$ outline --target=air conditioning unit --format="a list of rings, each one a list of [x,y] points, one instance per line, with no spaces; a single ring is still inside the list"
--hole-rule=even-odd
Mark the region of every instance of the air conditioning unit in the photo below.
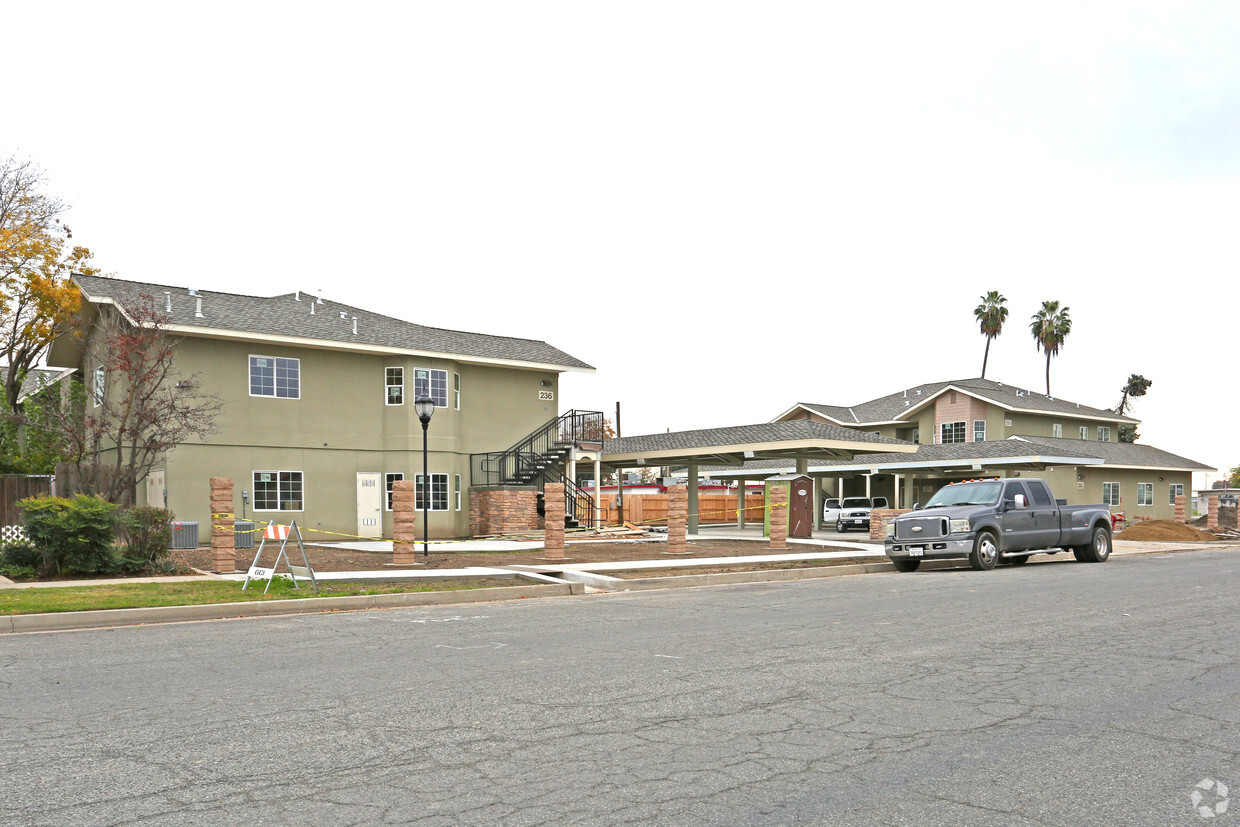
[[[251,521],[236,520],[234,523],[234,546],[238,549],[251,549],[255,547],[255,523]]]
[[[172,542],[170,548],[176,550],[197,549],[199,544],[198,539],[198,523],[194,521],[176,521],[171,523],[172,531]]]

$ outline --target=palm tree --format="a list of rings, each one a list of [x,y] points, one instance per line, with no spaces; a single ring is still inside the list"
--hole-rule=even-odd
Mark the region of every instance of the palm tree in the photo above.
[[[1069,309],[1066,305],[1061,309],[1058,301],[1044,301],[1040,310],[1031,317],[1030,329],[1038,349],[1046,353],[1046,395],[1050,395],[1049,377],[1051,358],[1057,354],[1071,330],[1072,322],[1069,316]]]
[[[982,303],[974,311],[974,315],[979,324],[981,333],[986,337],[986,345],[981,376],[984,380],[988,357],[989,347],[992,340],[998,336],[1008,315],[1008,309],[1004,306],[1007,300],[997,291],[990,291],[981,298]]]

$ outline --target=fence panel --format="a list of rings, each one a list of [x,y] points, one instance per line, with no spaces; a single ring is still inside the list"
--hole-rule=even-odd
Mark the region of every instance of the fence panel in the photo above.
[[[0,526],[20,525],[21,521],[17,506],[19,501],[28,497],[50,494],[53,476],[0,475]]]
[[[624,496],[624,520],[635,524],[656,525],[667,524],[668,496],[664,494],[642,494]],[[698,519],[700,524],[721,524],[736,523],[737,497],[733,495],[710,494],[698,496]],[[761,494],[747,494],[745,499],[746,509],[746,523],[761,521],[765,497]],[[619,510],[614,503],[615,497],[611,495],[606,497],[601,504],[604,525],[615,525],[619,523]]]

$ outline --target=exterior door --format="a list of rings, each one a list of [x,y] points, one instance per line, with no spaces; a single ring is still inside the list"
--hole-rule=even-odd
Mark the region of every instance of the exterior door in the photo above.
[[[382,525],[383,491],[381,474],[376,472],[359,472],[357,478],[358,536],[368,538],[382,538]]]
[[[1033,548],[1050,548],[1060,541],[1060,522],[1058,510],[1045,483],[1038,481],[1027,481],[1026,485],[1031,497],[1031,508],[1034,534],[1031,540]]]
[[[1005,483],[1002,496],[1005,501],[1014,499],[1017,494],[1024,496],[1026,501],[1024,507],[1017,507],[1002,514],[1002,528],[1004,535],[1001,541],[1001,549],[1028,549],[1037,547],[1031,543],[1036,543],[1033,513],[1028,493],[1020,481],[1009,481]]]
[[[808,477],[799,477],[792,480],[789,503],[789,520],[788,533],[789,537],[804,539],[812,537],[814,489],[813,481]]]
[[[159,508],[166,508],[166,494],[165,471],[160,470],[149,472],[146,479],[146,501],[149,506]]]

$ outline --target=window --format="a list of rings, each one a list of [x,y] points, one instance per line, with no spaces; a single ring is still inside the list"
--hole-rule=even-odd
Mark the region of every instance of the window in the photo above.
[[[403,473],[385,473],[385,479],[386,501],[386,510],[391,511],[393,507],[393,484],[397,481],[402,481],[404,477]]]
[[[982,442],[986,441],[986,420],[975,420],[973,423],[973,442]]]
[[[1087,440],[1089,437],[1089,431],[1088,426],[1079,426],[1079,438],[1082,440]]]
[[[914,428],[912,431],[912,439],[911,441],[915,444],[920,444],[920,435],[919,428]]]
[[[250,395],[292,399],[300,399],[299,385],[300,360],[295,358],[268,357],[251,355],[249,359],[250,371]]]
[[[448,474],[431,474],[429,511],[448,511]],[[424,509],[425,487],[425,478],[418,474],[415,478],[416,494],[416,509],[420,511]]]
[[[303,511],[303,473],[295,471],[253,471],[254,511]]]
[[[104,367],[100,366],[94,371],[93,386],[93,403],[94,407],[98,407],[103,404],[105,392],[106,375],[106,371]]]
[[[1058,438],[1062,438],[1062,424],[1058,423],[1054,423],[1052,426],[1052,437]]]
[[[940,427],[940,442],[944,444],[955,443],[962,443],[966,442],[966,424],[963,420],[958,422],[942,423]]]
[[[1097,437],[1097,441],[1104,442],[1110,442],[1110,428],[1106,426],[1099,426],[1097,429],[1098,436]]]
[[[1120,492],[1120,484],[1116,482],[1103,482],[1103,504],[1113,507],[1119,507],[1121,503]]]
[[[1153,483],[1138,483],[1137,502],[1137,506],[1153,506]]]
[[[447,407],[447,372],[443,370],[415,369],[414,374],[414,391],[415,400],[423,396],[428,396],[433,399],[436,407]]]
[[[1046,488],[1045,484],[1037,481],[1033,481],[1026,483],[1034,504],[1034,505],[1048,507],[1052,505],[1052,500]]]
[[[454,409],[460,410],[461,394],[461,378],[459,373],[454,373]]]
[[[457,474],[454,477],[454,510],[460,511],[462,506],[462,480],[461,475]]]
[[[385,372],[385,404],[389,406],[403,405],[404,380],[402,367],[386,367]]]
[[[1170,484],[1169,489],[1170,489],[1169,504],[1174,506],[1176,501],[1177,496],[1184,496],[1184,484]]]

